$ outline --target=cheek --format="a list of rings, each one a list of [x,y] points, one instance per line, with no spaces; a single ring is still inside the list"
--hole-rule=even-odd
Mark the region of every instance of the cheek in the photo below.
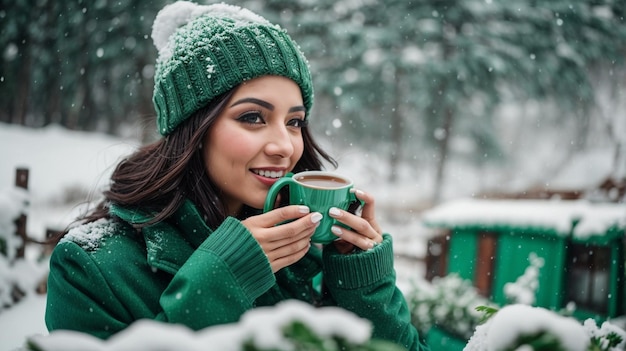
[[[296,160],[298,160],[302,157],[304,149],[304,145],[302,137],[301,137],[297,139],[294,144],[294,156]]]
[[[215,133],[211,133],[205,143],[205,163],[209,171],[212,169],[232,166],[238,160],[244,160],[252,154],[254,154],[255,146],[254,142],[241,133],[234,132],[225,128]]]
[[[257,139],[256,139],[251,135],[244,133],[234,133],[224,133],[220,136],[222,140],[221,146],[222,144],[221,150],[225,155],[228,154],[232,159],[237,160],[237,159],[241,160],[250,158],[257,154],[261,147]]]

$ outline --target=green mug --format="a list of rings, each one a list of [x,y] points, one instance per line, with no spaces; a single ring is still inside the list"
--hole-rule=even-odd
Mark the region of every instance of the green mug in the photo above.
[[[346,227],[328,215],[330,207],[335,207],[352,212],[362,204],[351,191],[354,183],[348,178],[331,172],[321,171],[307,171],[294,174],[289,173],[275,182],[269,190],[264,206],[264,213],[273,209],[277,197],[279,193],[285,186],[289,186],[289,199],[288,203],[292,205],[305,205],[309,207],[311,212],[319,212],[324,216],[312,237],[311,241],[315,243],[326,244],[336,240],[338,237],[331,232],[331,227],[336,224]]]

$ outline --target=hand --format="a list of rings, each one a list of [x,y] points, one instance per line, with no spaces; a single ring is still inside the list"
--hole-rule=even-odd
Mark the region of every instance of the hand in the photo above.
[[[310,213],[309,207],[303,206],[291,205],[289,206],[281,207],[260,215],[252,216],[242,221],[242,224],[251,232],[253,237],[258,241],[262,249],[268,258],[273,272],[275,272],[300,260],[307,252],[310,246],[310,239],[322,218],[322,214],[318,212]],[[279,224],[290,220],[294,220],[284,224]]]
[[[350,230],[336,225],[332,227],[332,232],[341,239],[332,242],[341,253],[349,253],[356,247],[365,250],[370,249],[382,242],[382,231],[375,218],[374,199],[371,195],[360,190],[354,190],[356,197],[364,203],[362,210],[361,216],[356,215],[346,211],[337,208],[333,208],[329,211],[329,215],[352,229]]]

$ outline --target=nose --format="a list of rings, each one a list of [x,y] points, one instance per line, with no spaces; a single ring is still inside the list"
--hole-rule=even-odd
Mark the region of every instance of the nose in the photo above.
[[[269,134],[268,141],[265,147],[265,151],[267,155],[272,156],[278,156],[284,158],[290,157],[293,153],[295,149],[294,146],[293,136],[289,132],[285,125],[276,125],[271,128],[271,132]]]

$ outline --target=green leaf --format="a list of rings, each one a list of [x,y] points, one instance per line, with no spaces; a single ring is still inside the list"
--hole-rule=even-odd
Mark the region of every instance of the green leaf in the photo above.
[[[482,305],[476,307],[475,310],[479,312],[483,312],[483,316],[481,320],[481,324],[487,320],[492,317],[495,313],[497,313],[499,309],[495,307]]]

